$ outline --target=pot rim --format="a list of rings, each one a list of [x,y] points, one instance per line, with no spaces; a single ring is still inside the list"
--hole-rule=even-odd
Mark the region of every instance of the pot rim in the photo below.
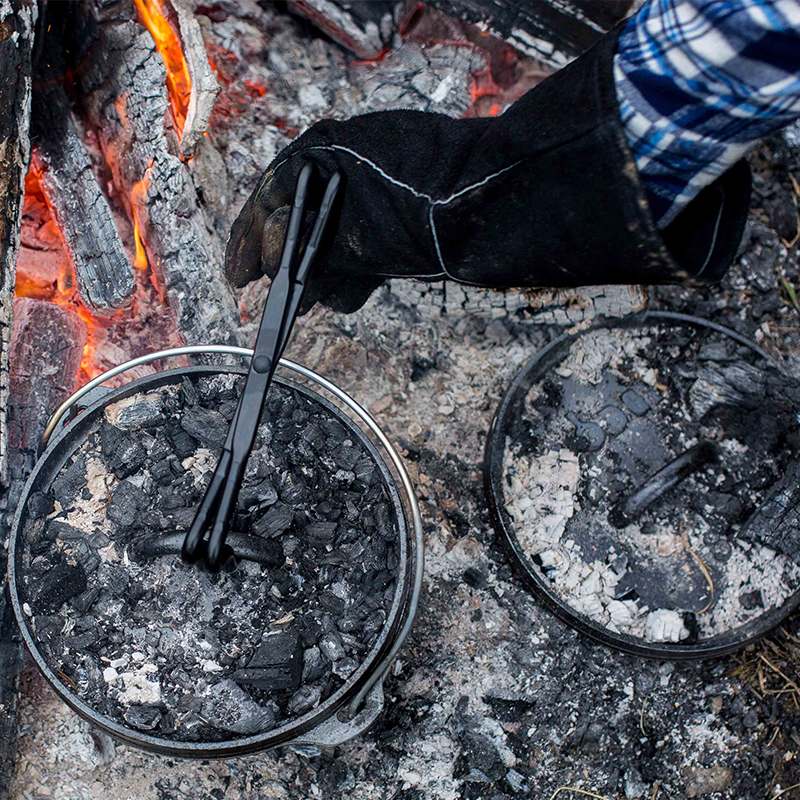
[[[718,332],[745,346],[779,372],[786,375],[786,371],[780,363],[748,338],[721,324],[696,316],[674,312],[651,310],[611,319],[601,319],[584,329],[563,334],[537,352],[520,370],[505,393],[492,419],[486,441],[484,457],[484,489],[493,525],[515,573],[527,590],[561,621],[598,642],[630,654],[652,659],[683,661],[720,657],[737,651],[775,629],[800,606],[800,588],[789,596],[779,608],[767,611],[748,622],[692,644],[664,642],[648,642],[642,638],[619,632],[613,632],[575,609],[550,586],[517,539],[515,529],[504,507],[503,476],[503,459],[506,437],[506,420],[524,398],[535,380],[561,358],[561,354],[572,342],[589,332],[600,329],[634,329],[661,321],[670,324],[681,324]]]
[[[57,411],[46,432],[50,440],[28,479],[15,514],[10,537],[8,577],[12,604],[25,643],[41,671],[60,697],[85,719],[117,738],[148,750],[172,756],[203,758],[239,755],[288,743],[301,736],[304,742],[312,741],[314,728],[342,713],[346,705],[353,718],[362,701],[383,678],[402,645],[413,623],[421,589],[423,567],[422,528],[417,501],[406,469],[391,443],[368,412],[334,384],[306,367],[284,359],[280,361],[281,366],[312,381],[338,398],[373,433],[385,450],[400,479],[391,472],[385,458],[359,424],[340,408],[315,390],[276,375],[279,384],[290,387],[323,406],[357,435],[377,464],[389,489],[400,529],[400,559],[397,577],[398,585],[392,605],[378,639],[353,675],[331,697],[308,713],[279,727],[257,735],[215,742],[180,742],[149,735],[127,727],[99,713],[75,695],[61,682],[42,657],[23,611],[18,589],[17,559],[22,557],[17,547],[21,529],[27,517],[27,499],[40,481],[47,482],[59,471],[98,413],[108,405],[136,393],[161,386],[190,374],[246,374],[244,368],[228,365],[213,365],[186,367],[163,371],[137,379],[107,393],[93,403],[54,436],[50,437],[58,421],[82,396],[110,378],[139,364],[173,355],[218,353],[251,356],[252,350],[222,346],[174,348],[150,354],[110,370],[80,389]],[[405,504],[400,489],[405,492]]]

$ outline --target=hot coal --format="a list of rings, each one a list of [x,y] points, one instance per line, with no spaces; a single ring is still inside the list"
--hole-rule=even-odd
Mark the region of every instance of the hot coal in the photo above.
[[[342,687],[372,649],[394,601],[399,533],[385,479],[372,451],[323,407],[297,391],[275,385],[270,392],[228,541],[237,555],[219,575],[206,574],[180,560],[180,548],[215,465],[242,379],[218,375],[135,396],[109,406],[48,489],[29,499],[30,519],[24,531],[22,596],[38,645],[52,670],[67,677],[70,688],[99,713],[136,730],[179,741],[218,741],[265,732],[311,710]]]

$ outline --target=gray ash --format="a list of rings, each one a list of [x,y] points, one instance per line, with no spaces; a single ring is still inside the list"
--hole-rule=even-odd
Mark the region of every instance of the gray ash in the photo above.
[[[242,378],[221,374],[137,395],[111,405],[50,485],[49,492],[29,498],[31,518],[23,533],[22,598],[35,637],[49,666],[75,694],[99,713],[136,730],[178,741],[222,741],[264,732],[309,712],[339,689],[366,658],[383,627],[395,598],[399,543],[397,512],[375,454],[326,408],[292,388],[276,385],[271,389],[232,527],[239,537],[258,537],[262,563],[242,559],[232,571],[210,575],[182,562],[177,552],[205,491],[236,404]],[[152,558],[159,547],[172,553]]]

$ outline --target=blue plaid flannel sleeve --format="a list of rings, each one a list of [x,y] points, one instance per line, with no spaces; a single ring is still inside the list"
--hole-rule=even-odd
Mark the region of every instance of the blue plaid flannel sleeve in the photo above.
[[[614,67],[621,117],[658,226],[664,228],[697,193],[741,158],[757,139],[774,132],[800,117],[800,0],[649,0],[629,19],[619,37]]]

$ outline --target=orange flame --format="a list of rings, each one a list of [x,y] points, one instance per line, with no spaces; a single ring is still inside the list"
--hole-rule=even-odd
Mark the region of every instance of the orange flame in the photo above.
[[[134,268],[141,270],[147,270],[149,266],[148,258],[144,246],[141,234],[142,227],[139,222],[139,215],[145,207],[145,197],[150,181],[150,171],[152,167],[152,160],[143,177],[135,184],[131,190],[131,206],[134,228],[135,253]]]
[[[143,24],[151,34],[164,63],[167,73],[167,86],[175,124],[179,134],[183,131],[190,99],[191,85],[190,75],[179,37],[172,27],[164,10],[164,0],[134,0]]]

